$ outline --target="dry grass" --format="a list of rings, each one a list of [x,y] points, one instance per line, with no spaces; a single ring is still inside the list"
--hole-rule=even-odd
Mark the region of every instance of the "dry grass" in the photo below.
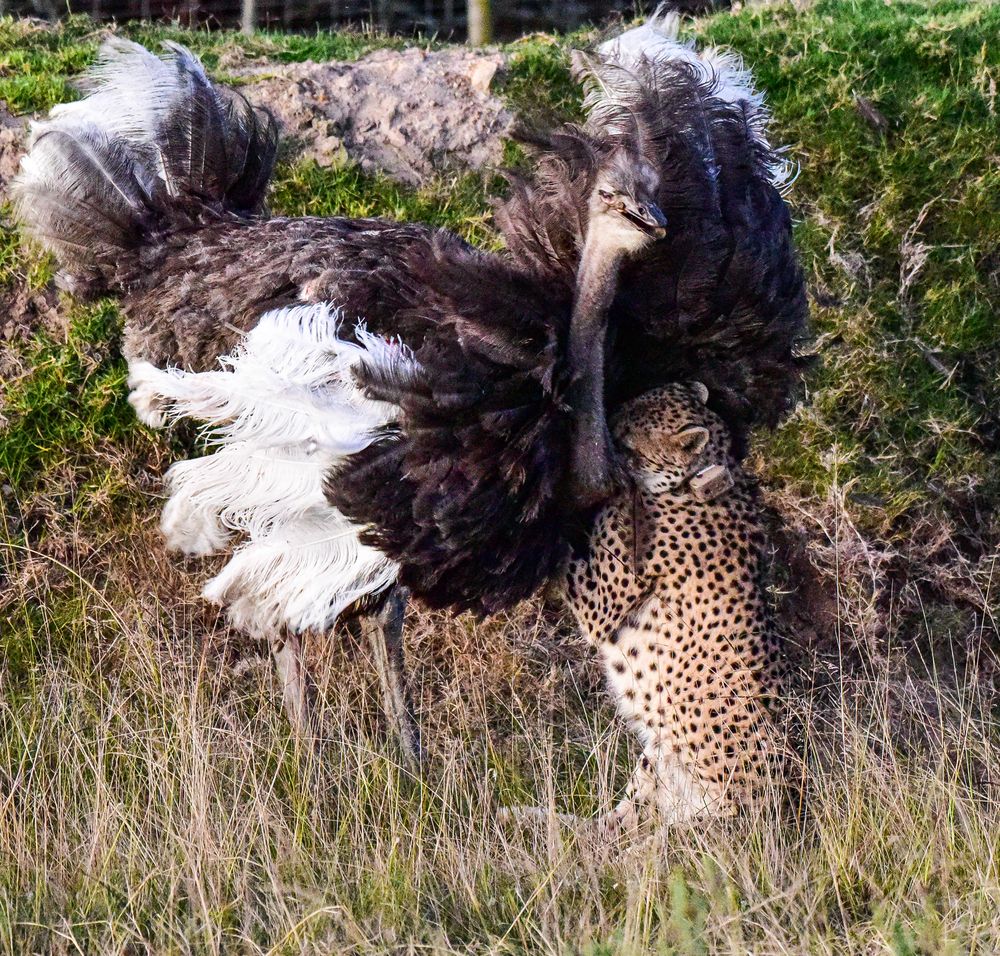
[[[324,737],[308,745],[291,740],[265,650],[242,644],[196,597],[190,571],[163,556],[148,511],[140,507],[119,519],[115,540],[100,544],[71,516],[55,517],[67,545],[58,559],[48,548],[7,551],[9,608],[32,609],[35,667],[0,675],[0,952],[191,953],[471,952],[606,953],[992,952],[1000,945],[1000,808],[992,775],[1000,757],[978,682],[957,680],[950,662],[900,675],[888,658],[843,666],[807,647],[809,684],[796,699],[808,726],[810,776],[806,812],[797,820],[775,813],[652,834],[603,849],[567,829],[517,830],[496,821],[499,806],[532,802],[588,814],[610,805],[625,782],[631,748],[601,692],[588,654],[551,613],[534,605],[489,624],[420,613],[407,632],[430,758],[423,780],[407,776],[383,727],[372,669],[363,649],[338,640],[318,646]]]

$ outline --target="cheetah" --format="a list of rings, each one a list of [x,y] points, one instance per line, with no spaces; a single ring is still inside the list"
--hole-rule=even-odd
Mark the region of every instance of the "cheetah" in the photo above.
[[[788,751],[779,705],[786,676],[782,641],[770,615],[762,580],[764,536],[759,523],[755,484],[732,455],[727,427],[705,404],[709,393],[700,383],[670,385],[641,395],[622,408],[611,427],[631,483],[597,513],[585,547],[571,558],[564,580],[565,597],[588,641],[597,648],[620,711],[639,738],[643,752],[622,800],[603,822],[612,828],[632,828],[653,816],[667,824],[731,813],[786,771]]]

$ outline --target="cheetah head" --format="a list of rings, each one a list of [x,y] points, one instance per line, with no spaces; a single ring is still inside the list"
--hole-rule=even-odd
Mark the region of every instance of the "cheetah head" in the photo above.
[[[702,501],[712,500],[729,490],[734,485],[730,469],[730,437],[725,426],[716,414],[706,407],[709,391],[701,382],[671,384],[643,394],[624,405],[611,424],[618,448],[633,476],[650,493],[682,493],[686,487],[695,498]]]

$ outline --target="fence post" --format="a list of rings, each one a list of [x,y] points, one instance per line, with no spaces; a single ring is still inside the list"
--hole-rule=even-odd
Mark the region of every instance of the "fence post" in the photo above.
[[[468,0],[467,7],[467,27],[468,39],[471,44],[478,46],[490,43],[493,37],[493,27],[491,7],[491,0]]]
[[[241,9],[241,29],[244,34],[251,35],[256,31],[257,15],[256,0],[242,0]]]

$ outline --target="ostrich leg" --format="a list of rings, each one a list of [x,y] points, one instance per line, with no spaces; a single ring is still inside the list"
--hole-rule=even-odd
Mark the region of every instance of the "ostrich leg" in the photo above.
[[[419,727],[414,716],[411,695],[406,673],[403,642],[403,629],[408,592],[403,586],[395,586],[389,594],[381,610],[376,616],[363,620],[362,626],[370,646],[382,689],[384,709],[389,720],[395,725],[404,759],[409,769],[418,774],[422,758],[422,751]]]
[[[270,641],[271,650],[282,689],[283,704],[288,718],[294,732],[297,736],[304,739],[310,737],[314,728],[314,689],[305,663],[301,635],[285,631]]]

